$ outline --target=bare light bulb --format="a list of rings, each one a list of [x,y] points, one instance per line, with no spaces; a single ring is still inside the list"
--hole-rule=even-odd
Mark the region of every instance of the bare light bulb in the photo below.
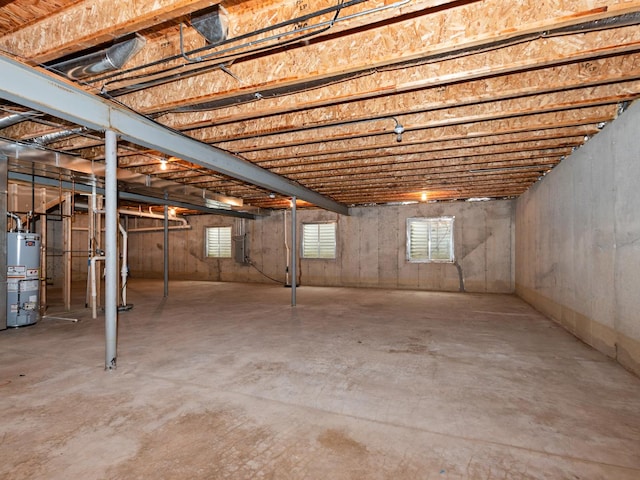
[[[402,134],[404,133],[405,129],[395,118],[394,120],[396,121],[396,125],[394,128],[394,132],[396,135],[396,141],[401,143],[402,139]]]
[[[161,170],[166,171],[167,169],[167,161],[166,159],[162,159],[161,161],[160,168]]]

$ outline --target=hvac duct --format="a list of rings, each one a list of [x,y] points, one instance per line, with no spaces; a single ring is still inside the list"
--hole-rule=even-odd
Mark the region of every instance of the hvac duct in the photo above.
[[[0,129],[3,129],[30,119],[31,118],[42,115],[41,113],[34,111],[25,111],[27,112],[14,113],[4,117],[0,119]]]
[[[137,36],[134,38],[115,44],[108,48],[76,58],[51,65],[51,68],[58,73],[66,75],[69,78],[75,80],[82,79],[91,76],[120,69],[128,60],[142,49],[147,42],[144,38]]]
[[[222,42],[227,39],[228,27],[226,12],[223,8],[217,6],[212,9],[205,11],[194,17],[192,17],[190,22],[193,28],[201,35],[205,38],[208,43],[214,45]]]
[[[31,139],[31,142],[42,146],[57,142],[65,139],[75,135],[81,134],[87,130],[85,127],[77,127],[77,128],[65,130],[54,132],[37,137]]]

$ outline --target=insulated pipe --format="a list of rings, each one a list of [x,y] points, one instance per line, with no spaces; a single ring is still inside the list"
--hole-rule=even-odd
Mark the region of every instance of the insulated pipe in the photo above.
[[[95,319],[97,318],[97,303],[96,270],[96,261],[103,261],[107,258],[104,256],[92,256],[89,261],[89,270],[91,289],[92,318]]]
[[[296,261],[297,251],[296,244],[297,246],[296,231],[296,206],[297,200],[296,196],[293,196],[291,201],[292,203],[292,231],[291,238],[292,242],[291,257],[291,305],[296,307],[296,298],[297,276],[297,266]]]
[[[116,133],[111,130],[105,130],[105,137],[105,226],[106,276],[105,299],[105,370],[114,370],[117,365],[117,288],[118,254],[117,242],[118,230],[117,207],[118,200],[117,179],[117,140]]]

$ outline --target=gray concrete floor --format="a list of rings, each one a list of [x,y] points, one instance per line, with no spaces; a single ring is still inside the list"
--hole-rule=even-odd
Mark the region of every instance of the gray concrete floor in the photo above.
[[[0,390],[1,446],[0,477],[4,479],[345,479],[636,479],[640,478],[640,379],[580,342],[513,296],[335,288],[300,287],[296,309],[289,307],[290,290],[277,286],[194,282],[172,282],[169,299],[162,299],[162,282],[132,281],[128,293],[135,310],[120,314],[118,370],[104,372],[103,316],[94,322],[86,309],[75,310],[79,323],[47,319],[34,326],[0,332]]]

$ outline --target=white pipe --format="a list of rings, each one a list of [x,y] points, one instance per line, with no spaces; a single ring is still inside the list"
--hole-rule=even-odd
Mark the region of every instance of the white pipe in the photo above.
[[[284,228],[284,238],[286,262],[285,279],[285,285],[289,285],[289,279],[290,251],[287,238],[287,212],[288,211],[284,210],[283,220]]]
[[[130,228],[127,233],[134,233],[155,232],[159,232],[164,231],[164,227],[141,227],[137,228]],[[191,230],[193,226],[189,225],[175,225],[167,227],[170,230]]]
[[[92,318],[95,319],[97,318],[97,299],[96,276],[96,267],[95,265],[97,261],[103,261],[107,258],[104,256],[95,256],[90,258],[89,262],[90,264],[91,292]]]
[[[121,277],[121,293],[122,307],[127,305],[126,293],[126,289],[128,270],[128,236],[127,232],[122,225],[118,221],[118,226],[120,231],[122,235],[122,254]]]
[[[125,209],[119,209],[118,212],[123,215],[135,216],[140,217],[157,219],[164,220],[165,218],[164,214],[158,214],[150,212],[145,212],[137,210]],[[168,221],[173,221],[182,223],[184,225],[189,225],[186,219],[182,217],[170,216]]]
[[[297,269],[297,221],[296,217],[297,207],[297,200],[296,196],[293,196],[291,202],[292,203],[291,210],[292,223],[291,238],[292,247],[291,264],[291,305],[296,307]]]

